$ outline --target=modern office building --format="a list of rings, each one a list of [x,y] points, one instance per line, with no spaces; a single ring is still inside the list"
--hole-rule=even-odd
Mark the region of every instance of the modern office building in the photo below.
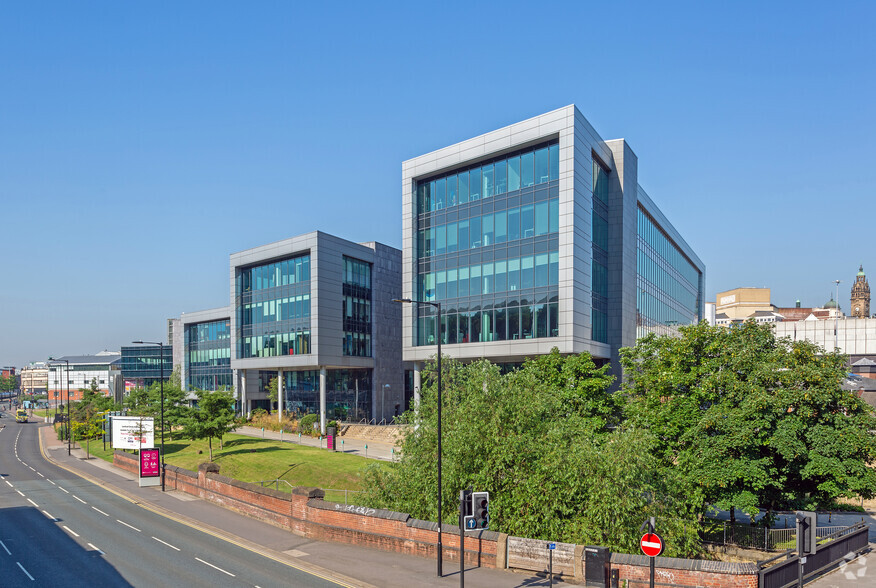
[[[182,333],[183,347],[181,361],[181,378],[184,389],[189,391],[198,390],[214,391],[226,388],[230,390],[233,386],[231,363],[231,306],[221,308],[185,313],[179,318],[179,327]]]
[[[35,393],[36,394],[41,394],[46,392],[48,388],[48,366],[43,362],[33,362],[20,369],[20,374],[21,390],[23,394]]]
[[[419,386],[419,364],[436,354],[437,337],[442,337],[443,353],[463,361],[484,357],[498,363],[517,363],[557,347],[563,354],[590,352],[599,362],[617,361],[618,350],[648,332],[667,333],[704,317],[704,265],[639,184],[636,155],[624,139],[603,141],[574,104],[403,162],[402,176],[403,216],[402,288],[404,297],[422,301],[404,306],[403,360],[415,362],[414,385]],[[421,302],[441,303],[442,321],[438,327],[435,307]]]
[[[66,403],[68,393],[71,401],[82,400],[82,390],[91,388],[92,381],[96,383],[99,391],[108,396],[112,396],[119,402],[124,388],[121,379],[121,353],[104,351],[94,355],[74,356],[66,356],[49,360],[48,385],[48,402],[51,407]]]
[[[122,346],[121,351],[121,358],[120,367],[126,394],[137,388],[147,388],[163,379],[167,382],[170,378],[173,370],[173,348],[171,344],[166,344],[161,347],[154,345],[142,345]]]
[[[386,421],[404,410],[404,375],[401,359],[401,305],[391,301],[401,296],[401,251],[378,243],[355,243],[320,232],[318,231],[230,255],[230,293],[231,369],[242,412],[268,407],[267,386],[272,378],[278,378],[280,397],[286,409],[298,413],[319,413],[322,431],[328,418]]]

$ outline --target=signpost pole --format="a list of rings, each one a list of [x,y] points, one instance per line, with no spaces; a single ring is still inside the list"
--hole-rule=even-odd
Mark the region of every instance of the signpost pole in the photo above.
[[[460,557],[460,588],[464,588],[464,573],[465,569],[464,562],[464,539],[465,535],[464,522],[466,510],[465,505],[466,494],[465,490],[461,490],[460,493],[459,517]]]

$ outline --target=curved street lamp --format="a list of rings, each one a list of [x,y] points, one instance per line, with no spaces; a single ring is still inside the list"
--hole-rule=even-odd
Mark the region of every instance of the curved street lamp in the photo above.
[[[67,417],[66,426],[67,430],[68,450],[68,456],[71,456],[71,445],[72,431],[70,417],[70,404],[69,381],[69,361],[65,359],[54,359],[49,356],[49,362],[55,362],[56,365],[63,361],[66,365],[66,379]],[[57,411],[57,404],[56,409]]]
[[[160,384],[160,416],[161,432],[160,436],[161,458],[161,488],[163,493],[165,490],[165,467],[164,444],[163,434],[164,432],[164,401],[163,378],[164,374],[163,367],[164,363],[163,352],[164,343],[160,342],[154,342],[138,340],[132,342],[133,344],[150,345],[155,345],[159,347]]]
[[[437,570],[438,577],[442,577],[442,533],[441,529],[442,521],[442,403],[442,384],[441,353],[442,328],[441,319],[441,302],[422,301],[405,298],[403,299],[393,299],[394,302],[434,306],[437,310],[438,333],[437,344],[437,365],[438,375],[437,382],[438,390],[437,413],[437,438],[438,461],[437,467],[438,501],[437,505],[438,515],[438,532],[437,547],[438,551]]]

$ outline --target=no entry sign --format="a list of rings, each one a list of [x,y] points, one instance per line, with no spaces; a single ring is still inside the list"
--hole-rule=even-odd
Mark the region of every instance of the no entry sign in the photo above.
[[[664,544],[661,538],[656,534],[652,533],[648,533],[642,536],[640,543],[641,548],[644,554],[650,557],[654,557],[658,556],[663,552]]]

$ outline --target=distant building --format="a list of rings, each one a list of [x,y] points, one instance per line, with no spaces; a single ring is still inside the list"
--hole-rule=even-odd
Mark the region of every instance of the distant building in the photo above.
[[[758,311],[775,311],[775,307],[770,303],[770,288],[736,288],[731,290],[718,293],[716,300],[716,321],[721,324],[717,317],[722,314],[726,317],[720,320],[731,322],[740,319],[745,320]]]
[[[95,355],[73,356],[66,356],[52,360],[49,365],[48,380],[48,400],[51,407],[66,403],[68,390],[70,401],[82,400],[82,394],[81,390],[90,388],[93,381],[97,383],[98,390],[107,396],[112,396],[119,402],[123,391],[123,385],[121,381],[121,354],[117,352],[109,352],[105,351]]]
[[[857,274],[856,279],[852,287],[851,294],[850,315],[854,318],[866,318],[870,316],[870,289],[861,265]]]
[[[135,388],[147,388],[162,379],[162,370],[164,381],[168,381],[173,371],[173,346],[166,344],[161,348],[156,345],[135,345],[122,347],[120,368],[125,388],[125,395]]]
[[[43,362],[35,362],[23,367],[20,371],[20,375],[21,389],[23,393],[45,393],[48,388],[48,366]]]

